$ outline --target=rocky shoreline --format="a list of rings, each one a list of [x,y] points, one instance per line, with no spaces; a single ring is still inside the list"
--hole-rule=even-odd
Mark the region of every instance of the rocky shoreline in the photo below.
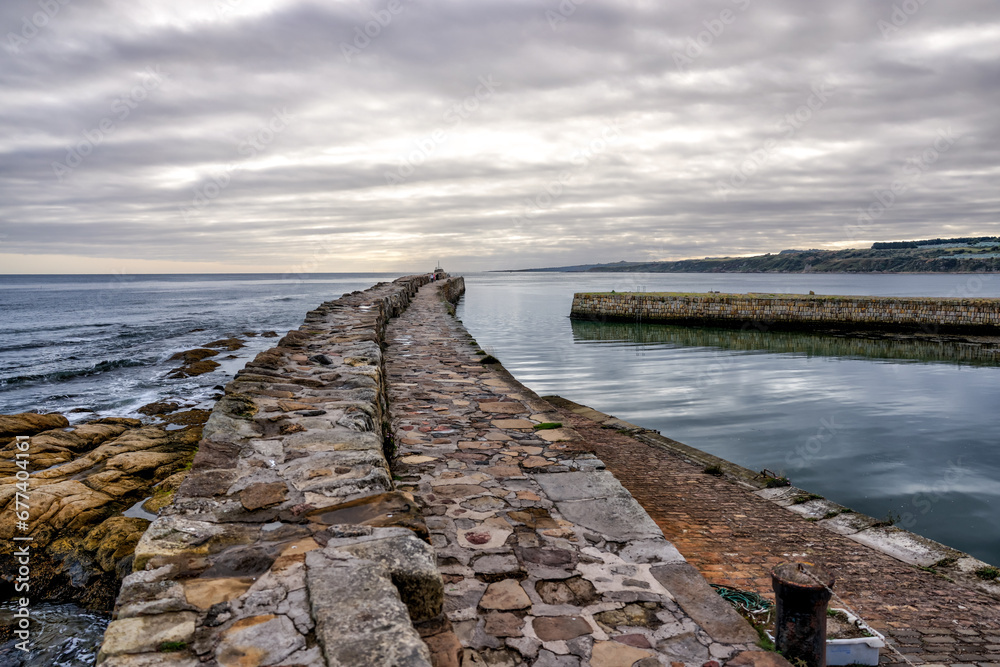
[[[196,450],[207,412],[200,410],[166,415],[161,424],[145,424],[137,419],[111,417],[92,420],[71,426],[64,415],[25,413],[0,417],[0,505],[7,516],[14,516],[17,489],[16,436],[30,436],[29,530],[19,530],[13,521],[0,525],[0,597],[13,597],[17,566],[13,536],[32,537],[31,588],[32,599],[75,603],[93,610],[110,611],[122,578],[131,571],[134,547],[150,522],[144,518],[122,514],[144,500],[143,509],[153,514],[169,501],[186,474]],[[175,427],[170,421],[189,423]]]

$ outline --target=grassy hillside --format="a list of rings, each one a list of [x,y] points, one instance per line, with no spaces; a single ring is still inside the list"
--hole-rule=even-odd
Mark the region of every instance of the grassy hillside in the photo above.
[[[585,269],[590,272],[831,272],[857,273],[878,272],[1000,272],[1000,237],[981,237],[974,239],[937,239],[925,241],[878,243],[873,248],[832,251],[818,250],[786,250],[779,253],[750,257],[735,257],[710,258],[663,262],[625,262],[598,265]]]

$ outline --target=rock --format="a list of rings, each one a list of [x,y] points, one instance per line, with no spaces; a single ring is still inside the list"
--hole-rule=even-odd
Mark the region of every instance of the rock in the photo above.
[[[177,371],[168,376],[173,379],[179,379],[201,375],[212,371],[219,367],[219,363],[209,360],[204,360],[180,367]]]
[[[238,338],[230,337],[231,338],[222,339],[211,342],[205,345],[206,348],[213,348],[224,349],[228,351],[234,351],[245,346],[244,341]]]
[[[288,491],[287,485],[283,482],[276,482],[272,483],[260,483],[252,484],[239,493],[240,501],[244,508],[251,511],[280,504],[286,500]]]
[[[637,661],[654,656],[653,652],[613,641],[595,642],[590,663],[592,667],[630,667]]]
[[[326,548],[336,548],[357,557],[378,563],[387,569],[401,599],[407,607],[409,615],[414,623],[421,623],[435,618],[442,613],[444,601],[444,587],[442,578],[437,566],[436,554],[428,544],[422,541],[411,531],[403,528],[375,528],[369,537],[363,538],[352,537],[345,540],[330,539]]]
[[[616,642],[642,649],[646,649],[653,648],[646,636],[641,634],[627,634],[625,635],[621,635],[611,638]]]
[[[56,413],[41,414],[33,413],[20,413],[11,415],[0,415],[0,443],[5,443],[11,440],[16,436],[23,435],[31,436],[48,430],[69,427],[69,422],[63,415]]]
[[[511,613],[502,612],[500,613],[491,613],[486,616],[484,629],[486,633],[498,637],[521,637],[523,633],[521,629],[523,622],[520,618]]]
[[[180,407],[178,403],[167,401],[156,401],[158,402],[149,403],[137,409],[138,413],[150,416],[157,416],[169,413],[175,411]]]
[[[74,426],[67,430],[51,430],[32,437],[32,465],[51,465],[32,474],[32,594],[39,599],[76,602],[93,608],[111,608],[121,578],[131,570],[134,550],[149,522],[144,519],[123,517],[120,512],[152,494],[153,487],[188,466],[201,434],[200,426],[167,432],[158,427],[144,426],[139,420],[108,418]],[[12,555],[15,522],[0,523],[0,594],[8,594],[16,562]],[[17,482],[6,448],[0,451],[0,512],[12,513]]]
[[[192,612],[178,612],[153,616],[143,616],[112,621],[106,630],[98,662],[105,656],[157,651],[163,643],[189,644],[193,638],[197,615]]]
[[[572,639],[576,637],[593,633],[594,629],[582,616],[558,616],[556,617],[540,617],[533,619],[532,626],[536,636],[544,642],[551,641],[563,641]]]
[[[206,423],[211,413],[209,410],[197,409],[192,409],[162,417],[163,423],[178,425],[202,425]]]
[[[550,651],[544,649],[538,652],[538,659],[532,665],[532,667],[580,667],[581,663],[578,657],[567,655],[557,655]]]
[[[560,581],[536,581],[536,591],[545,603],[554,605],[567,604],[578,606],[586,606],[598,600],[600,597],[592,583],[578,576]]]
[[[730,660],[726,662],[726,667],[791,667],[789,661],[779,654],[771,651],[745,651],[738,654]]]
[[[594,619],[608,628],[614,628],[619,626],[636,627],[654,627],[660,624],[653,610],[641,604],[626,604],[622,609],[611,610],[595,614]]]
[[[520,402],[491,402],[489,403],[479,403],[478,406],[480,411],[487,413],[520,414],[528,412],[527,408]]]
[[[172,361],[180,360],[186,365],[193,364],[209,357],[216,356],[219,352],[215,350],[203,348],[197,348],[186,351],[179,352],[168,358]]]
[[[390,580],[388,571],[382,566],[369,561],[329,552],[325,549],[311,551],[306,556],[306,575],[312,616],[315,622],[315,634],[323,649],[327,664],[362,665],[406,665],[410,667],[430,667],[430,652],[413,627],[406,608]]]
[[[527,609],[532,605],[530,599],[517,580],[513,579],[506,579],[502,581],[490,584],[479,602],[481,608],[489,610],[510,610]]]
[[[227,602],[245,593],[250,587],[253,582],[253,578],[217,578],[213,579],[195,578],[183,581],[183,593],[187,602],[203,610],[209,610],[213,605],[223,602]]]
[[[287,616],[268,614],[240,619],[221,633],[218,645],[215,651],[215,657],[220,667],[243,667],[247,665],[269,665],[278,664],[285,658],[306,645],[306,638],[300,634]]]

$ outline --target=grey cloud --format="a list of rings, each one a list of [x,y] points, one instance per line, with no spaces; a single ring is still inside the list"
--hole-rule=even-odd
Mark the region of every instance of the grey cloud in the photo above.
[[[469,269],[744,253],[845,243],[844,227],[947,128],[959,137],[868,230],[873,239],[937,236],[946,224],[952,233],[997,234],[996,170],[1000,61],[994,41],[981,37],[999,26],[992,3],[962,0],[944,5],[927,2],[895,32],[883,38],[877,22],[891,18],[894,2],[850,0],[834,5],[722,0],[694,5],[656,3],[639,9],[625,2],[586,1],[553,26],[559,3],[408,2],[384,25],[372,23],[374,11],[385,20],[388,2],[290,2],[254,14],[251,0],[237,1],[225,16],[206,15],[203,4],[189,3],[201,20],[151,22],[152,3],[72,0],[18,54],[0,51],[0,223],[6,236],[1,251],[258,263],[268,254],[284,265],[340,251],[370,270],[374,246],[456,261]],[[38,4],[14,1],[0,9],[0,26],[15,26]],[[163,83],[127,103],[151,66],[168,74]],[[620,136],[581,160],[610,122],[620,124]],[[73,152],[89,151],[60,182],[52,164],[68,162]],[[277,133],[266,129],[277,109],[293,118]],[[702,49],[681,69],[675,59],[700,38]],[[721,198],[719,183],[747,179]],[[360,48],[353,39],[368,27],[370,41]],[[829,92],[818,106],[814,90],[825,83]],[[106,119],[114,128],[91,142]],[[484,93],[483,76],[497,85]],[[345,43],[359,52],[345,58]]]

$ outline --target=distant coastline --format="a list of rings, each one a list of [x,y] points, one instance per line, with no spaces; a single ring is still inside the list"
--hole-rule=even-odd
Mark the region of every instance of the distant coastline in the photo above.
[[[876,243],[870,248],[835,250],[800,250],[792,249],[750,257],[712,257],[671,261],[597,263],[555,267],[511,270],[515,272],[535,271],[540,272],[692,273],[989,273],[1000,272],[1000,237],[964,237],[960,238]]]

